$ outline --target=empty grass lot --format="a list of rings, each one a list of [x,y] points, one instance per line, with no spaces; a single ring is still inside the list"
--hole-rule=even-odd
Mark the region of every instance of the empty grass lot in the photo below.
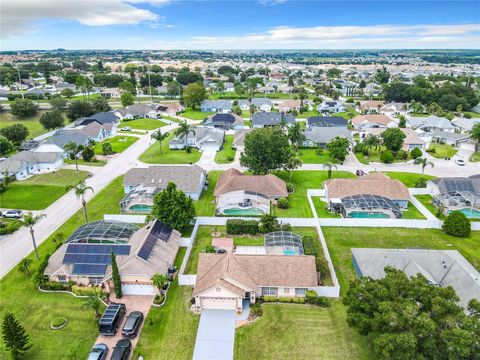
[[[263,316],[253,323],[241,327],[236,330],[234,356],[236,360],[260,359],[265,360],[310,359],[335,360],[352,359],[371,359],[375,358],[369,349],[366,340],[349,328],[346,322],[346,314],[344,306],[338,301],[332,300],[331,308],[322,308],[305,305],[273,304],[263,304]]]
[[[142,118],[138,119],[130,120],[125,120],[120,123],[119,128],[125,127],[128,126],[132,128],[132,129],[147,130],[153,130],[159,128],[160,128],[166,125],[167,124],[161,121],[162,120],[147,118]]]
[[[454,156],[457,152],[458,150],[452,146],[445,144],[431,142],[428,150],[427,153],[436,158],[441,158],[450,157]]]
[[[217,152],[214,159],[216,163],[221,164],[226,164],[230,163],[234,161],[235,153],[235,149],[232,149],[232,144],[234,137],[234,135],[226,135],[225,137],[225,141],[221,150]]]
[[[168,144],[170,140],[174,137],[174,132],[170,132],[168,137],[162,143],[162,154],[160,151],[160,147],[157,141],[153,142],[149,149],[148,149],[141,155],[139,159],[143,162],[151,164],[183,164],[194,163],[198,161],[201,156],[201,152],[194,148],[191,148],[191,152],[189,153],[185,150],[170,150]]]
[[[416,173],[400,172],[386,172],[386,175],[393,179],[396,179],[402,182],[406,187],[411,188],[415,188],[416,184],[419,179],[424,179],[428,181],[428,180],[435,179],[435,177],[429,175]]]
[[[314,148],[299,148],[299,156],[304,164],[322,164],[328,162],[333,163],[337,163],[336,159],[331,158],[329,151],[324,149]]]
[[[14,124],[19,123],[25,126],[29,131],[28,139],[33,138],[43,134],[47,132],[40,123],[39,120],[41,116],[45,111],[38,111],[37,114],[31,117],[20,119],[16,117],[9,112],[0,112],[0,129]],[[67,123],[67,121],[64,122]]]
[[[77,171],[68,169],[62,169],[54,173],[36,175],[26,180],[20,181],[15,181],[10,184],[5,192],[0,195],[0,203],[1,207],[8,208],[28,210],[41,210],[46,208],[66,193],[66,186],[72,186],[76,185],[87,177],[88,172],[84,171]]]
[[[82,306],[85,300],[77,298],[67,294],[42,293],[34,287],[31,278],[20,273],[17,266],[4,277],[0,281],[1,294],[0,299],[0,315],[2,319],[6,312],[13,312],[17,318],[24,327],[32,342],[33,346],[25,355],[25,359],[39,360],[62,359],[82,359],[86,358],[98,334],[98,327],[93,311]],[[87,205],[89,220],[93,221],[103,219],[103,213],[119,213],[119,202],[123,196],[122,177],[118,177],[92,198]],[[55,245],[53,239],[56,234],[62,233],[65,238],[72,234],[77,228],[85,223],[83,211],[79,210],[45,241],[39,247],[40,258],[44,258],[47,254],[55,252]],[[54,331],[49,328],[50,322],[55,318],[60,316],[68,318],[68,325],[60,330]],[[0,359],[9,359],[3,342],[0,342]],[[33,260],[32,272],[36,270],[39,263],[32,253],[27,257]]]
[[[107,142],[112,145],[112,149],[114,153],[121,153],[138,140],[139,138],[135,136],[131,136],[125,135],[126,136],[118,135],[111,138],[106,139],[102,142],[96,143],[94,149],[96,155],[102,155],[102,144]]]

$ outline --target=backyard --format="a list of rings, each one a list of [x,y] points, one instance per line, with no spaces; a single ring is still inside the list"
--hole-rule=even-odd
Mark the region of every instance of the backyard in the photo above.
[[[119,128],[125,127],[128,126],[132,128],[132,129],[147,130],[152,130],[168,125],[160,120],[148,118],[139,118],[141,119],[125,120],[124,120],[120,123]]]
[[[113,153],[120,153],[122,152],[138,140],[139,138],[135,136],[131,136],[125,135],[126,136],[118,135],[111,138],[108,138],[101,142],[97,142],[94,147],[94,151],[96,155],[103,155],[102,148],[102,144],[106,143],[110,143],[112,147]]]
[[[313,204],[314,204],[317,215],[320,218],[341,218],[341,215],[337,213],[328,211],[327,208],[327,203],[323,201],[322,201],[320,197],[312,197]]]
[[[410,188],[414,188],[419,179],[423,179],[427,181],[436,178],[433,176],[418,173],[398,172],[386,172],[386,175],[393,179],[396,179],[402,182],[406,187]]]
[[[214,190],[218,179],[222,171],[210,171],[207,176],[208,186],[208,190],[203,190],[199,200],[195,202],[196,216],[214,216],[216,207],[215,204],[215,199],[213,195]]]
[[[23,125],[28,128],[29,132],[28,138],[34,138],[43,134],[47,132],[40,123],[39,120],[41,116],[45,111],[37,111],[37,114],[31,117],[20,119],[16,117],[9,112],[4,111],[0,113],[0,129],[14,124],[19,123]],[[64,122],[67,123],[67,121]]]
[[[450,157],[454,156],[457,152],[456,148],[450,145],[431,142],[428,150],[427,151],[430,155],[436,158],[442,158]]]
[[[19,181],[15,181],[9,184],[7,190],[1,194],[1,207],[13,209],[32,210],[41,210],[46,208],[66,193],[66,187],[76,185],[87,178],[89,172],[83,171],[78,171],[67,169],[62,169],[56,172],[35,175],[25,180]]]
[[[298,152],[300,158],[304,164],[322,164],[328,162],[333,163],[337,163],[337,161],[331,158],[329,151],[325,149],[315,148],[300,148]]]
[[[2,291],[0,298],[0,315],[3,319],[5,312],[13,312],[30,337],[33,347],[26,353],[25,358],[32,359],[77,359],[86,357],[98,334],[98,326],[93,311],[81,305],[86,301],[67,294],[42,293],[33,286],[32,276],[26,276],[19,272],[17,266],[0,280],[0,287]],[[102,219],[104,213],[119,213],[119,202],[123,196],[122,176],[113,181],[87,203],[88,213],[90,221]],[[72,234],[74,230],[85,222],[83,212],[81,209],[38,247],[41,259],[55,251],[54,237],[61,233],[65,238]],[[68,324],[63,329],[54,331],[49,328],[50,321],[60,316],[68,318]],[[33,260],[32,273],[37,269],[39,263],[32,253],[27,257]],[[8,358],[3,342],[0,342],[0,358]]]
[[[235,155],[235,149],[232,149],[232,144],[234,137],[234,135],[226,135],[225,137],[225,141],[221,150],[216,152],[215,158],[215,162],[219,164],[225,164],[233,162]]]
[[[201,152],[195,148],[190,148],[190,153],[185,150],[169,150],[169,142],[174,136],[174,132],[170,132],[168,137],[162,141],[162,154],[160,151],[160,147],[157,141],[153,142],[149,149],[148,149],[141,155],[139,159],[143,162],[151,164],[183,164],[194,163],[198,161],[201,156]]]
[[[424,194],[426,195],[415,195],[415,198],[417,198],[432,214],[438,218],[438,219],[443,220],[446,218],[443,214],[438,215],[437,212],[437,208],[432,202],[432,196],[430,195]]]

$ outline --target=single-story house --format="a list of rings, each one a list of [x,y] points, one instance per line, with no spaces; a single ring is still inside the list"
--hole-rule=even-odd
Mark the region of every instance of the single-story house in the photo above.
[[[416,130],[421,130],[427,132],[433,133],[434,131],[455,132],[455,126],[446,118],[444,117],[430,116],[427,117],[410,117],[407,122],[410,127]]]
[[[244,126],[244,120],[242,117],[232,113],[227,114],[223,113],[217,113],[208,117],[203,121],[203,126],[217,128],[225,130],[231,130],[242,129]]]
[[[466,133],[459,133],[435,130],[429,134],[431,134],[431,141],[449,145],[460,148],[475,151],[475,143],[469,138],[471,138],[470,134]]]
[[[451,286],[455,291],[459,299],[459,304],[465,308],[468,306],[469,301],[473,299],[480,300],[480,273],[456,250],[405,249],[358,248],[352,248],[352,261],[354,270],[359,277],[368,276],[374,279],[380,279],[386,276],[384,269],[388,266],[403,271],[407,276],[412,277],[420,274],[425,277],[430,284],[434,286],[446,287]]]
[[[100,94],[102,97],[111,98],[119,98],[121,97],[121,93],[119,89],[115,88],[107,88],[100,90]]]
[[[63,149],[64,149],[65,145],[71,142],[73,142],[78,145],[87,146],[90,141],[89,137],[82,133],[77,131],[67,130],[62,129],[56,131],[49,139],[45,141],[45,143],[54,144]]]
[[[397,123],[386,115],[378,114],[366,114],[362,115],[358,115],[354,117],[351,121],[355,129],[360,130],[371,128],[384,128],[397,127]]]
[[[392,116],[405,115],[409,112],[408,108],[408,104],[404,103],[403,103],[391,102],[393,103],[388,103],[384,105],[381,107],[379,112],[382,114],[388,115]]]
[[[347,129],[348,125],[348,121],[344,118],[339,116],[312,116],[314,117],[310,117],[306,120],[306,124],[307,128],[316,127],[339,127]]]
[[[420,137],[418,133],[410,128],[399,128],[406,136],[403,142],[402,149],[408,151],[415,149],[413,148],[418,148],[423,151],[426,150],[426,142]],[[381,135],[387,128],[369,128],[362,134],[364,139],[369,135],[381,136]]]
[[[238,103],[238,105],[242,111],[249,111],[250,109],[251,104],[249,100],[239,100]]]
[[[360,104],[360,106],[357,106],[357,111],[358,111],[365,114],[370,113],[380,113],[380,109],[386,104],[382,101],[365,101]]]
[[[220,129],[205,127],[195,127],[191,133],[186,137],[183,135],[174,137],[169,143],[169,149],[183,149],[187,146],[193,147],[197,148],[202,151],[205,150],[212,150],[219,151],[223,145],[225,136],[225,132]]]
[[[81,125],[77,126],[69,131],[74,131],[83,134],[88,137],[88,138],[97,142],[100,142],[107,138],[116,133],[116,124],[114,129],[113,123],[107,123],[102,125],[95,121],[96,122],[90,122],[86,125]]]
[[[271,255],[238,255],[234,253],[218,254],[201,253],[199,257],[195,287],[192,294],[195,300],[195,307],[198,312],[204,309],[221,309],[243,311],[243,300],[247,299],[251,304],[255,303],[256,298],[263,296],[294,297],[304,297],[307,290],[316,288],[318,283],[314,257],[301,255],[297,256]]]
[[[14,176],[18,180],[22,180],[34,175],[43,173],[52,172],[60,168],[64,163],[62,154],[58,152],[45,152],[21,151],[0,162],[0,173],[8,173],[9,176]]]
[[[244,129],[246,128],[242,129],[235,130],[233,142],[232,140],[232,148],[236,148],[236,149],[245,147],[244,146],[244,144],[245,136],[253,130],[251,129]]]
[[[272,110],[273,104],[271,99],[267,98],[252,98],[251,103],[253,106],[254,104],[255,109],[259,110],[263,112],[269,112]]]
[[[452,124],[463,133],[468,133],[472,130],[473,126],[477,123],[480,123],[480,118],[474,118],[468,119],[464,117],[460,118],[461,117],[458,117],[453,120],[452,119]]]
[[[225,82],[224,85],[224,91],[227,92],[233,92],[235,91],[234,84],[231,82]]]
[[[155,110],[151,106],[143,104],[134,104],[128,106],[125,108],[114,111],[115,115],[122,120],[128,120],[140,118],[156,118],[160,115],[159,111]]]
[[[339,178],[328,180],[324,182],[325,196],[330,209],[340,213],[345,217],[362,218],[402,218],[402,210],[406,209],[410,200],[410,195],[406,186],[398,180],[392,179],[381,173],[372,173],[356,179],[349,179]]]
[[[346,111],[346,108],[341,102],[337,101],[325,101],[327,102],[321,104],[317,106],[317,111],[324,114],[327,113],[335,113],[342,112]]]
[[[80,118],[75,121],[75,125],[86,125],[90,123],[91,122],[96,122],[102,125],[107,124],[114,124],[118,125],[120,123],[120,119],[115,113],[115,112],[110,111],[108,112],[99,112],[92,115],[88,117]]]
[[[173,102],[169,103],[160,103],[153,108],[162,114],[165,114],[170,116],[174,116],[181,112],[185,110],[185,107],[178,102]]]
[[[124,295],[154,295],[157,291],[150,278],[156,273],[167,274],[169,268],[173,265],[178,250],[181,234],[158,220],[153,221],[139,229],[136,225],[119,221],[111,221],[101,220],[88,223],[78,228],[50,257],[44,273],[50,281],[66,283],[73,280],[76,284],[87,286],[104,285],[107,292],[113,292],[113,288],[111,264],[111,251],[115,254],[122,285],[122,291]]]
[[[339,127],[313,127],[304,130],[305,139],[303,142],[303,147],[325,147],[333,139],[337,137],[342,137],[346,138],[349,142],[352,147],[354,145],[354,141],[351,133],[347,128]]]
[[[214,196],[216,197],[217,213],[228,215],[258,215],[270,212],[270,203],[288,195],[286,184],[283,180],[273,174],[263,175],[246,175],[236,169],[232,168],[224,172],[220,175],[214,190]]]
[[[290,114],[286,114],[278,112],[257,112],[252,115],[252,122],[253,128],[261,128],[273,126],[277,126],[281,125],[282,121],[283,121],[288,125],[295,123],[295,117]]]
[[[207,174],[202,168],[196,165],[188,165],[184,166],[151,166],[147,168],[134,168],[129,170],[125,175],[123,181],[124,192],[126,195],[121,202],[121,207],[123,211],[132,212],[142,212],[149,213],[153,204],[153,198],[156,193],[165,189],[170,182],[175,183],[176,187],[194,200],[198,200],[206,184]]]
[[[203,112],[211,112],[226,113],[230,113],[232,110],[232,102],[227,100],[203,100],[200,105],[202,113]]]
[[[27,151],[36,149],[40,144],[40,141],[35,140],[31,139],[32,140],[27,140],[21,143],[19,149],[23,151]]]
[[[287,100],[285,101],[284,101],[278,105],[278,110],[281,112],[288,112],[293,110],[300,111],[301,103],[301,101],[299,100]]]
[[[63,158],[65,151],[63,148],[61,148],[54,144],[51,144],[44,142],[34,149],[32,150],[33,152],[44,153],[58,153],[62,155]]]

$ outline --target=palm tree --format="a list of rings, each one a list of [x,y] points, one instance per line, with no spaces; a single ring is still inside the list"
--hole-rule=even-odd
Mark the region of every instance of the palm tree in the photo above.
[[[422,167],[422,175],[424,172],[424,170],[426,166],[431,166],[433,168],[434,166],[435,165],[426,158],[416,158],[414,162],[415,165],[421,165]]]
[[[191,125],[190,125],[185,121],[179,125],[181,126],[176,130],[175,134],[180,137],[183,136],[185,136],[185,147],[187,147],[188,139],[188,135],[191,133],[196,134]]]
[[[18,270],[25,275],[28,276],[31,274],[30,267],[33,262],[33,260],[29,258],[25,258],[20,262],[19,267],[19,269]]]
[[[336,171],[337,167],[337,166],[329,162],[325,162],[323,165],[323,168],[326,169],[327,169],[328,179],[331,179],[332,173],[332,171],[333,167]]]
[[[81,145],[77,145],[75,142],[71,141],[64,145],[64,150],[74,156],[74,158],[76,166],[76,171],[78,171],[78,155],[84,148],[85,147]]]
[[[23,220],[20,220],[21,226],[29,229],[31,236],[35,252],[36,258],[38,260],[39,260],[39,256],[35,238],[34,231],[33,227],[42,219],[47,216],[44,214],[35,215],[30,212],[26,214],[25,214],[23,218]]]
[[[156,131],[155,131],[151,134],[151,138],[156,140],[159,142],[160,150],[160,154],[163,154],[162,142],[169,136],[168,133],[164,133],[163,135],[160,129]]]
[[[289,170],[289,181],[291,181],[292,174],[293,170],[297,169],[301,167],[303,163],[302,162],[298,157],[294,156],[293,156],[287,161],[286,166],[287,170]]]
[[[152,277],[151,279],[153,284],[158,288],[159,292],[159,293],[163,295],[163,289],[164,287],[167,283],[167,277],[163,274],[159,273],[155,273]]]
[[[295,122],[292,126],[289,127],[288,132],[288,137],[292,144],[294,145],[295,151],[297,151],[300,143],[305,139],[305,136],[303,132],[299,123]]]
[[[369,134],[364,141],[364,145],[370,150],[373,146],[376,150],[381,144],[381,140],[379,136],[373,135]]]
[[[73,186],[67,186],[66,189],[68,191],[72,189],[74,189],[75,195],[79,198],[81,199],[85,217],[86,223],[88,223],[88,219],[86,205],[85,195],[89,189],[93,193],[94,191],[92,187],[88,186],[85,185],[87,184],[83,181],[78,184],[79,185]]]
[[[102,302],[101,302],[100,298],[96,295],[90,295],[86,300],[84,304],[82,304],[82,308],[83,307],[89,308],[95,311],[95,318],[98,319],[100,318],[100,310]]]

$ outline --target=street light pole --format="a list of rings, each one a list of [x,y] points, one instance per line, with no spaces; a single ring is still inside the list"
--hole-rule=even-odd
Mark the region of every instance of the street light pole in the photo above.
[[[18,66],[16,67],[19,81],[20,90],[22,97],[23,100],[24,98],[24,94],[21,87],[22,87],[21,79],[19,70]]]

